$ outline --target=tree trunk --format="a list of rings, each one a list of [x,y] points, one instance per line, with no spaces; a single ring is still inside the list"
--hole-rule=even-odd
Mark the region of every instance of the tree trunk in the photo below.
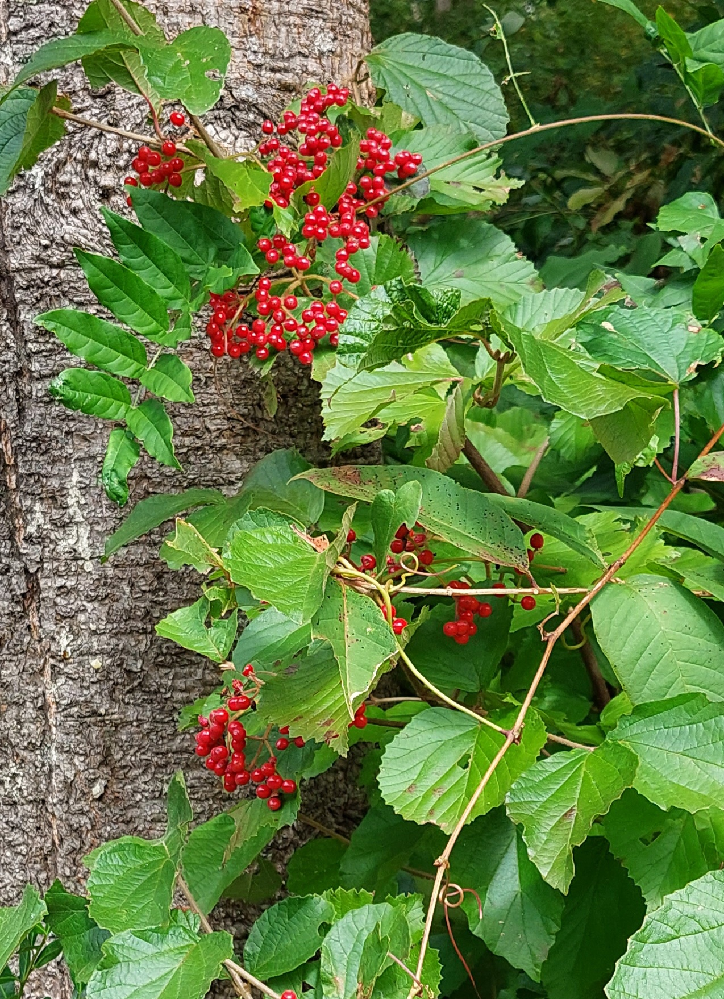
[[[196,809],[221,808],[222,796],[194,760],[187,737],[175,734],[177,711],[216,681],[216,669],[155,636],[154,623],[171,610],[196,597],[194,576],[168,572],[156,556],[160,534],[132,545],[104,566],[99,562],[104,540],[134,503],[150,493],[200,486],[236,487],[251,464],[275,447],[295,445],[311,460],[323,459],[316,387],[297,365],[279,364],[279,410],[275,422],[265,417],[259,380],[242,361],[222,360],[215,380],[213,360],[198,338],[180,348],[194,372],[195,407],[170,406],[182,474],[145,460],[133,471],[131,501],[123,514],[106,499],[97,481],[109,429],[96,420],[66,411],[48,396],[47,381],[71,360],[53,336],[33,324],[35,314],[68,304],[94,309],[93,302],[71,248],[108,249],[98,209],[103,205],[124,212],[122,181],[134,152],[126,140],[70,125],[68,137],[19,180],[0,208],[0,431],[4,469],[0,483],[0,904],[13,903],[28,879],[43,890],[58,876],[72,887],[82,884],[82,857],[102,841],[126,833],[157,836],[164,823],[164,786],[175,769],[184,765]],[[181,0],[151,4],[169,35],[200,22],[220,26],[229,37],[234,54],[219,108],[206,117],[211,132],[230,148],[241,148],[257,135],[261,119],[278,111],[307,80],[348,79],[369,43],[366,0],[285,3],[280,0]],[[9,81],[34,49],[50,38],[71,33],[83,9],[79,3],[0,1],[0,83]],[[91,96],[76,66],[58,74],[76,113],[147,133],[144,101],[113,88]]]

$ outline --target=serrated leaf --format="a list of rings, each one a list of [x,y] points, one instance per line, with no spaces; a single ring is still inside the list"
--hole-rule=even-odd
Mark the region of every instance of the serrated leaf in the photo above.
[[[635,779],[637,757],[623,746],[606,743],[593,751],[579,749],[557,753],[536,763],[518,779],[507,795],[507,811],[513,821],[522,825],[524,838],[530,857],[548,883],[562,892],[567,892],[574,874],[573,847],[580,845],[587,836],[596,817],[605,814],[611,805]]]
[[[178,514],[201,505],[224,505],[226,500],[223,494],[215,489],[192,488],[178,493],[166,493],[150,496],[138,502],[118,529],[106,541],[104,553],[105,559],[134,540],[142,536]]]
[[[45,922],[62,945],[63,957],[74,983],[78,987],[87,983],[100,960],[102,956],[102,944],[110,935],[108,931],[100,927],[88,914],[88,900],[68,892],[57,879],[46,893],[45,900],[48,909]]]
[[[268,601],[299,624],[309,622],[321,603],[329,570],[324,551],[319,551],[295,529],[289,519],[272,511],[258,509],[244,514],[236,524],[225,546],[223,559],[233,581],[249,588],[257,599]]]
[[[170,419],[162,403],[156,399],[146,399],[140,405],[130,408],[125,415],[128,428],[143,445],[148,453],[158,461],[173,468],[182,468],[175,456],[172,443],[173,427]]]
[[[123,37],[111,31],[71,35],[67,37],[54,39],[46,43],[36,50],[30,59],[24,66],[13,82],[14,87],[39,74],[48,70],[61,67],[107,48],[131,48],[130,43]]]
[[[370,507],[370,520],[374,537],[374,550],[378,565],[383,565],[388,552],[389,546],[397,531],[403,524],[409,529],[413,529],[418,518],[422,499],[422,487],[417,480],[412,479],[404,483],[396,493],[388,489],[381,490],[374,498]]]
[[[301,626],[272,607],[270,607],[246,625],[234,649],[232,659],[238,670],[248,663],[252,664],[258,669],[267,670],[277,663],[285,661],[310,644],[311,640],[311,626],[307,624]]]
[[[153,14],[134,0],[120,0],[118,7],[126,11],[142,31],[142,36],[134,35],[121,12],[111,0],[92,0],[77,24],[77,33],[82,34],[109,31],[126,40],[127,44],[134,48],[106,49],[82,57],[82,65],[91,87],[102,88],[112,81],[130,92],[143,95],[156,107],[160,98],[149,83],[136,45],[163,45],[165,41],[163,30],[159,27]]]
[[[370,597],[360,594],[339,580],[334,580],[328,584],[321,604],[312,622],[312,636],[329,642],[339,665],[342,687],[351,717],[361,700],[375,685],[382,666],[397,652],[397,645],[390,626],[381,613],[379,607]]]
[[[558,510],[554,507],[534,502],[523,498],[498,494],[490,494],[489,499],[516,521],[546,533],[585,557],[600,568],[605,568],[606,564],[601,553],[594,532],[583,523]]]
[[[98,924],[114,933],[129,929],[168,925],[176,870],[176,862],[164,840],[151,841],[130,835],[104,844],[86,857],[85,862],[90,871],[87,886],[90,897],[89,914]]]
[[[433,822],[447,832],[451,832],[504,740],[503,735],[459,712],[445,708],[432,708],[415,716],[385,749],[378,778],[383,799],[405,818],[420,823]],[[545,730],[537,715],[529,713],[521,744],[510,748],[492,775],[470,816],[471,820],[501,803],[514,780],[533,762],[545,740]],[[499,724],[513,721],[511,711],[491,718]]]
[[[634,786],[651,801],[663,808],[678,807],[692,812],[721,805],[724,786],[724,706],[719,703],[710,703],[703,694],[683,694],[678,697],[636,706],[631,714],[621,718],[616,728],[607,737],[609,741],[621,742],[638,756],[639,764]]]
[[[631,938],[627,951],[618,963],[613,977],[605,989],[609,999],[648,999],[660,993],[670,999],[693,999],[706,996],[716,997],[721,991],[724,975],[720,954],[724,941],[724,871],[711,871],[667,897],[661,906],[647,916],[641,928]]]
[[[188,366],[175,354],[161,354],[156,360],[154,364],[143,372],[140,377],[141,384],[155,394],[170,401],[191,403],[195,401],[194,395],[191,389],[192,373]]]
[[[404,961],[410,949],[411,938],[405,912],[401,907],[384,902],[380,904],[365,905],[348,913],[334,924],[322,943],[320,977],[325,995],[332,999],[354,999],[358,996],[369,994],[375,981],[391,962],[388,951]]]
[[[690,467],[687,473],[688,478],[700,479],[706,481],[724,481],[724,452],[714,452],[697,459],[693,463]]]
[[[487,142],[505,135],[508,117],[501,92],[490,71],[471,51],[452,45],[439,38],[405,32],[387,39],[371,51],[366,60],[375,86],[385,91],[388,99],[422,120],[425,125],[448,124],[459,130],[472,132],[480,142]]]
[[[636,20],[641,27],[646,28],[649,23],[647,18],[631,0],[600,0],[605,4],[619,9],[627,13]]]
[[[692,305],[694,313],[700,320],[709,321],[715,318],[724,304],[724,249],[719,243],[712,250],[704,266],[696,278],[692,291]]]
[[[63,371],[48,384],[48,392],[68,408],[80,411],[87,415],[92,415],[111,420],[121,420],[127,417],[130,411],[131,403],[130,393],[125,385],[110,375],[81,368],[70,368]]]
[[[179,100],[192,114],[203,114],[215,105],[219,97],[231,56],[231,47],[225,34],[219,28],[201,25],[183,31],[165,48],[143,46],[141,54],[150,82],[161,98],[168,100]]]
[[[334,921],[334,909],[330,902],[321,896],[309,895],[308,896],[287,898],[266,910],[253,925],[244,947],[244,965],[250,973],[266,978],[291,971],[318,952],[324,936],[320,931],[321,925]]]
[[[460,455],[465,441],[465,430],[464,421],[465,413],[463,393],[460,384],[457,384],[447,398],[444,418],[439,429],[437,441],[425,463],[427,467],[439,472],[444,473],[456,462]]]
[[[338,840],[321,837],[309,841],[296,849],[287,864],[286,888],[290,894],[301,895],[308,893],[319,894],[327,890],[340,887],[340,862],[347,850],[346,844]]]
[[[295,477],[312,466],[294,449],[277,449],[258,461],[244,478],[241,493],[249,497],[250,508],[263,507],[291,517],[304,527],[315,523],[322,513],[324,506],[324,493],[308,482]]]
[[[206,622],[209,615],[210,605],[206,597],[202,597],[193,604],[173,612],[157,623],[155,630],[160,636],[171,640],[183,647],[205,656],[215,662],[225,662],[236,635],[237,627],[237,611],[233,612],[228,618],[214,620],[208,628]]]
[[[221,568],[223,564],[219,555],[205,540],[193,525],[181,519],[177,519],[174,534],[165,540],[165,544],[178,554],[175,562],[177,566],[190,564],[200,572],[208,572],[210,568]]]
[[[383,285],[397,277],[405,281],[413,281],[415,277],[413,261],[403,244],[386,234],[371,236],[369,247],[358,251],[354,256],[354,266],[361,274],[360,280],[355,287],[355,293],[364,299],[375,286]],[[325,246],[318,249],[318,258],[321,258]],[[330,263],[332,258],[330,246]]]
[[[660,700],[686,692],[701,691],[712,700],[724,700],[724,676],[718,667],[720,651],[724,643],[724,626],[707,604],[680,585],[666,578],[647,574],[633,577],[624,583],[607,586],[594,600],[591,607],[597,639],[624,689],[634,704]]]
[[[329,159],[328,165],[320,177],[312,181],[307,181],[295,190],[291,198],[291,205],[300,214],[306,210],[303,198],[311,189],[319,194],[321,204],[330,209],[334,207],[347,186],[354,176],[359,155],[359,146],[357,138],[351,138],[341,147],[335,150]]]
[[[87,999],[153,999],[202,999],[207,993],[212,981],[220,976],[222,961],[233,958],[233,940],[226,931],[199,935],[198,917],[176,910],[171,924],[165,929],[130,930],[117,934],[105,943],[103,959],[89,981],[86,992]]]
[[[326,491],[370,503],[380,489],[397,490],[404,483],[412,479],[418,480],[424,490],[418,521],[426,531],[472,554],[500,564],[517,566],[525,571],[528,566],[526,550],[520,529],[483,494],[464,488],[445,476],[432,470],[407,466],[379,466],[349,465],[326,469],[315,469],[302,475]]]
[[[115,428],[110,434],[101,472],[101,481],[108,497],[121,506],[127,502],[129,494],[127,478],[129,473],[140,458],[140,447],[131,433],[121,428]]]
[[[463,829],[451,856],[451,880],[462,887],[474,891],[480,900],[470,893],[465,894],[462,905],[472,933],[483,940],[493,953],[504,958],[517,968],[521,968],[537,982],[540,978],[540,971],[559,929],[564,901],[563,897],[546,884],[528,857],[520,832],[506,816],[503,809],[497,809]]]
[[[144,282],[154,288],[171,309],[188,309],[191,293],[189,276],[180,257],[174,249],[157,236],[126,219],[106,209],[101,210],[115,247],[123,263],[133,270]]]
[[[243,211],[251,207],[263,205],[269,196],[269,189],[273,179],[272,174],[247,160],[222,159],[209,155],[204,155],[207,171],[217,178],[232,192],[235,201],[234,211]]]
[[[46,912],[46,905],[41,899],[35,887],[31,885],[25,885],[21,902],[16,906],[0,908],[0,968],[4,967],[11,956],[17,949],[24,937],[35,925],[41,921]]]
[[[118,320],[125,323],[137,332],[152,340],[162,338],[169,328],[168,314],[165,303],[158,293],[132,270],[112,258],[76,249],[75,254],[85,274],[91,289],[101,304],[108,308]]]
[[[98,368],[122,377],[137,378],[146,367],[147,357],[145,349],[137,338],[125,330],[94,315],[73,309],[60,309],[44,313],[35,318],[36,324],[54,333],[70,352]]]
[[[342,878],[341,883],[349,887],[361,887],[377,893],[378,898],[390,881],[407,863],[423,837],[428,835],[428,830],[406,821],[381,801],[370,808],[352,834],[350,842],[338,866],[338,875]]]

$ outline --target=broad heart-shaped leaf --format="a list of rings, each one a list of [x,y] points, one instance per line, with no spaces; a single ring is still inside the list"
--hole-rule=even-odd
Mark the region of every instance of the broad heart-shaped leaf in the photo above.
[[[154,394],[170,401],[194,403],[194,395],[191,389],[192,373],[188,366],[175,354],[162,354],[156,360],[154,364],[141,374],[140,379],[141,383]]]
[[[257,977],[267,978],[291,971],[313,956],[320,948],[324,937],[319,927],[333,922],[335,914],[333,905],[322,896],[308,895],[309,896],[287,898],[266,910],[254,924],[244,947],[244,967]]]
[[[652,373],[677,386],[695,376],[697,367],[720,358],[724,347],[721,335],[710,329],[701,329],[682,311],[641,306],[633,310],[614,306],[587,318],[577,325],[577,339],[595,360],[625,370],[639,370]],[[724,276],[722,282],[722,300],[724,300]],[[718,308],[711,315],[703,318],[713,318]]]
[[[490,224],[477,219],[447,218],[409,235],[409,244],[418,263],[423,284],[427,289],[454,288],[461,290],[463,304],[487,298],[498,308],[504,308],[532,290],[537,273],[529,261],[519,256],[515,246],[508,236]]]
[[[311,628],[309,624],[299,625],[273,607],[269,608],[253,619],[244,629],[234,649],[232,660],[239,671],[249,662],[258,669],[266,670],[273,667],[275,663],[287,661],[301,650],[309,646],[311,639]]]
[[[575,551],[584,556],[600,568],[605,568],[606,564],[601,553],[593,531],[582,523],[555,508],[517,497],[498,494],[489,494],[489,499],[503,510],[513,519],[544,532],[562,542]]]
[[[320,977],[325,995],[332,999],[354,999],[361,995],[369,995],[375,981],[392,962],[388,956],[389,952],[404,961],[410,951],[411,935],[406,913],[402,906],[383,902],[363,906],[348,913],[334,924],[322,943]]]
[[[182,32],[167,47],[141,46],[141,56],[147,71],[149,81],[163,99],[180,101],[192,114],[203,114],[216,104],[222,87],[231,56],[230,44],[224,33],[219,28],[200,25]]]
[[[433,708],[417,714],[384,750],[378,782],[384,800],[405,818],[420,823],[433,822],[447,832],[451,832],[504,740],[500,733],[460,712],[445,708]],[[510,748],[492,775],[472,812],[471,820],[501,803],[514,780],[532,764],[545,740],[545,731],[538,716],[529,712],[521,743]],[[515,712],[509,711],[502,716],[490,719],[503,726],[513,721]]]
[[[370,808],[352,834],[351,840],[338,867],[342,885],[350,887],[361,887],[377,893],[378,898],[389,881],[406,864],[422,838],[428,836],[429,830],[406,821],[381,801]]]
[[[719,244],[714,247],[701,271],[697,277],[692,290],[692,306],[696,317],[707,322],[715,318],[724,303],[724,248]]]
[[[222,962],[233,958],[233,939],[227,931],[199,935],[199,920],[196,916],[176,910],[171,924],[166,928],[128,930],[112,937],[103,946],[103,959],[89,981],[86,992],[87,999],[201,999],[206,996],[211,983],[222,974]]]
[[[170,419],[163,405],[159,400],[150,398],[143,401],[140,405],[130,408],[125,415],[128,428],[143,444],[147,452],[158,461],[173,468],[182,468],[175,456],[172,443],[173,427]]]
[[[671,231],[695,234],[702,237],[709,237],[720,226],[721,220],[716,202],[708,192],[688,192],[681,197],[661,208],[654,227],[661,231]]]
[[[35,323],[55,334],[70,352],[98,368],[122,377],[136,378],[146,369],[147,357],[145,349],[137,338],[125,330],[94,315],[73,309],[52,310],[35,318]]]
[[[0,195],[4,195],[18,169],[23,146],[28,115],[38,96],[37,91],[30,88],[22,88],[8,95],[0,106]]]
[[[109,438],[101,472],[101,481],[107,496],[120,506],[125,505],[129,497],[128,474],[140,458],[140,447],[131,433],[121,428],[116,428],[111,431]]]
[[[87,886],[91,899],[89,909],[90,916],[101,926],[116,934],[124,930],[156,926],[168,924],[176,870],[176,860],[164,840],[149,841],[131,835],[104,844],[86,857],[84,862],[90,871]]]
[[[638,756],[639,764],[634,784],[636,789],[662,808],[678,807],[693,812],[710,807],[721,807],[724,790],[724,704],[708,702],[704,694],[683,694],[676,698],[640,705],[630,715],[620,718],[616,728],[607,736],[608,740],[621,742]]]
[[[202,280],[210,267],[230,263],[242,250],[248,260],[246,273],[257,273],[258,269],[243,245],[243,235],[240,229],[222,212],[202,204],[176,200],[158,191],[135,188],[130,193],[137,216],[144,229],[156,235],[175,250],[185,265],[191,278]]]
[[[724,625],[705,602],[677,583],[660,576],[640,575],[619,584],[610,584],[591,602],[596,637],[624,689],[634,704],[659,700],[689,691],[701,691],[714,701],[724,700],[724,674],[718,666],[724,643]]]
[[[36,889],[31,885],[27,885],[24,890],[21,902],[16,906],[5,908],[0,908],[0,968],[3,968],[24,937],[35,925],[41,921],[46,912],[46,905],[41,899]]]
[[[365,58],[375,86],[386,93],[388,99],[422,120],[425,125],[448,124],[460,131],[471,131],[480,142],[487,142],[505,135],[508,117],[502,94],[489,69],[471,52],[445,42],[441,39],[419,34],[405,33],[386,39]]]
[[[325,550],[319,551],[285,516],[261,508],[246,513],[237,521],[224,549],[223,559],[233,581],[250,589],[256,599],[265,600],[300,624],[310,621],[322,602],[329,569]]]
[[[113,242],[122,262],[134,271],[147,284],[154,288],[164,300],[169,308],[176,309],[188,308],[191,293],[189,277],[183,262],[174,249],[157,236],[126,219],[106,209],[101,210]]]
[[[587,836],[596,817],[606,813],[611,805],[633,782],[638,761],[634,754],[621,745],[606,743],[593,751],[578,749],[558,753],[537,762],[519,777],[507,795],[507,811],[512,820],[521,824],[529,855],[547,882],[562,892],[567,892],[574,873],[573,847],[580,845]]]
[[[48,389],[50,394],[68,408],[81,411],[85,414],[112,420],[120,420],[127,417],[131,406],[131,397],[126,385],[110,375],[81,368],[70,368],[64,370],[49,382]]]
[[[695,999],[709,997],[716,999],[724,987],[724,966],[720,958],[724,945],[724,871],[716,870],[708,873],[668,896],[660,907],[649,914],[640,929],[632,937],[626,952],[617,964],[614,976],[605,989],[609,999],[649,999],[660,994],[670,999]]]
[[[163,338],[169,327],[166,305],[158,293],[131,269],[111,258],[76,249],[75,253],[91,288],[101,304],[110,310],[115,317],[151,340]]]
[[[106,558],[134,540],[142,536],[178,514],[200,505],[224,505],[225,496],[220,491],[213,489],[193,488],[179,493],[166,493],[150,496],[137,503],[118,529],[106,540],[104,556]]]
[[[234,207],[236,211],[242,211],[251,207],[263,205],[268,198],[268,194],[273,178],[270,173],[247,160],[238,161],[230,158],[221,159],[206,153],[204,159],[207,171],[220,180],[233,194],[235,203]]]
[[[624,865],[644,896],[649,910],[659,907],[665,897],[710,870],[719,868],[724,850],[724,811],[717,809],[702,810],[692,815],[676,808],[665,812],[632,789],[614,803],[604,821],[603,826],[613,853]]]
[[[452,882],[477,893],[482,907],[482,919],[477,899],[466,892],[462,906],[473,934],[481,938],[491,951],[527,973],[537,982],[540,978],[540,970],[559,929],[564,900],[560,894],[544,882],[536,868],[529,859],[519,830],[506,816],[503,809],[497,809],[479,818],[463,830],[452,853],[450,876]]]
[[[119,48],[130,48],[131,44],[121,35],[111,32],[96,32],[98,33],[77,34],[67,37],[54,39],[41,46],[24,66],[13,82],[14,87],[43,72],[66,65],[110,47]]]
[[[79,987],[87,983],[100,960],[102,955],[101,946],[110,935],[108,931],[101,928],[88,914],[88,900],[68,892],[57,879],[44,896],[48,911],[45,921],[56,938],[60,940],[63,950],[63,957],[75,985]]]
[[[374,550],[378,565],[383,565],[390,544],[399,528],[404,525],[409,529],[413,528],[418,518],[422,497],[422,487],[417,480],[411,479],[403,484],[396,493],[387,489],[382,490],[375,496],[370,508],[370,520],[374,537]]]
[[[308,652],[274,674],[265,677],[265,685],[259,698],[257,710],[261,719],[277,726],[289,725],[291,735],[326,743],[341,755],[346,755],[348,744],[348,728],[354,714],[349,710],[342,686],[339,665],[330,644],[326,642],[313,642]]]
[[[323,489],[345,497],[371,502],[380,489],[397,490],[404,483],[414,479],[421,483],[424,495],[417,519],[425,530],[469,553],[497,563],[527,570],[528,562],[522,534],[509,517],[492,504],[486,495],[464,488],[449,478],[433,470],[406,466],[379,466],[349,465],[328,469],[315,469],[302,475]]]
[[[542,981],[548,999],[601,999],[603,986],[611,977],[616,960],[626,949],[627,939],[641,924],[645,910],[640,891],[627,876],[625,871],[609,852],[605,839],[591,836],[576,852],[576,875],[564,905],[560,929],[542,969]]]
[[[241,801],[228,811],[217,815],[192,830],[182,853],[183,873],[192,895],[204,913],[209,913],[217,903],[225,890],[246,870],[282,826],[293,822],[297,811],[295,804],[287,799],[284,808],[273,814],[262,800],[254,798]]]
[[[314,638],[325,640],[331,645],[338,663],[344,695],[351,717],[358,704],[375,684],[381,668],[397,651],[397,644],[389,624],[382,615],[378,606],[369,596],[362,595],[338,579],[327,584],[323,600],[312,622],[312,634]]]
[[[167,638],[184,648],[197,652],[216,662],[225,662],[236,636],[237,628],[237,612],[235,611],[226,619],[215,619],[208,628],[206,624],[211,604],[203,595],[199,600],[168,615],[156,624],[156,632],[162,637]]]

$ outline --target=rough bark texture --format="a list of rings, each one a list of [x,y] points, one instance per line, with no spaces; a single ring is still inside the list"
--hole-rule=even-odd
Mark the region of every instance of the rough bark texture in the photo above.
[[[71,886],[83,883],[82,856],[100,842],[124,833],[155,835],[162,829],[165,781],[181,763],[186,765],[192,797],[201,812],[222,802],[205,773],[193,765],[187,737],[175,734],[177,709],[215,681],[214,670],[154,635],[155,621],[194,596],[192,576],[166,571],[156,558],[158,538],[137,543],[103,566],[98,559],[104,540],[124,516],[104,496],[97,482],[108,429],[98,421],[63,410],[47,395],[47,381],[70,361],[63,348],[32,322],[34,314],[70,303],[92,309],[94,303],[71,252],[74,245],[94,250],[107,248],[98,208],[104,204],[123,212],[121,182],[133,153],[128,141],[70,126],[68,137],[19,180],[0,208],[0,455],[0,635],[0,905],[13,902],[28,879],[45,889],[57,875]],[[241,148],[263,118],[280,109],[306,79],[348,78],[368,44],[366,0],[296,0],[178,0],[150,4],[170,35],[198,22],[220,26],[229,36],[234,54],[221,104],[206,119],[215,136],[232,148]],[[133,474],[131,505],[149,493],[198,485],[236,486],[252,463],[275,447],[295,445],[312,460],[323,459],[316,387],[295,366],[281,364],[278,418],[272,423],[264,417],[260,384],[243,363],[219,365],[225,401],[218,394],[210,355],[192,341],[181,352],[195,373],[196,406],[170,406],[183,473],[171,473],[146,458]],[[85,4],[0,0],[0,83],[7,81],[41,42],[72,32]],[[77,113],[147,133],[143,102],[114,88],[91,96],[77,68],[57,74]],[[327,781],[317,815],[322,821],[333,797]],[[346,803],[341,781],[337,816],[327,812],[326,821],[338,824]],[[228,403],[257,429],[251,429],[233,416]],[[66,995],[59,983],[52,990],[53,999]]]

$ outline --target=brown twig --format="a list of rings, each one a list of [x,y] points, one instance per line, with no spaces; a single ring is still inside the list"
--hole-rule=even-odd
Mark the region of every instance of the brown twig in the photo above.
[[[83,126],[99,130],[133,140],[139,143],[157,147],[161,145],[160,140],[154,136],[149,136],[115,127],[99,121],[88,119],[54,106],[50,111],[56,116]],[[192,151],[179,143],[178,150],[193,156]]]
[[[612,698],[600,669],[595,652],[590,641],[584,632],[580,618],[575,618],[571,624],[571,630],[578,646],[582,660],[591,681],[596,706],[600,712]]]
[[[569,748],[576,749],[584,749],[588,751],[592,751],[596,748],[593,746],[575,742],[548,732],[546,737],[548,741],[563,745]]]
[[[518,498],[524,498],[527,494],[529,490],[536,472],[550,444],[550,439],[547,437],[536,452],[522,480],[517,493]]]
[[[200,137],[212,154],[218,158],[226,158],[227,154],[226,150],[212,137],[197,115],[189,113],[189,119]]]
[[[678,474],[680,443],[680,416],[679,393],[678,387],[673,390],[673,404],[675,428],[674,450],[671,477],[672,482],[676,481]]]
[[[463,453],[472,467],[479,476],[489,491],[502,495],[509,496],[510,495],[494,471],[469,439],[466,439],[462,449]]]

